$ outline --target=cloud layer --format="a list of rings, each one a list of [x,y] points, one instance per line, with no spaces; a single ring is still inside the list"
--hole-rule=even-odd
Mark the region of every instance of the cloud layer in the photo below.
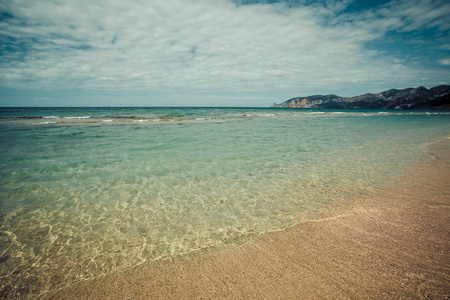
[[[278,90],[284,93],[340,92],[349,94],[360,90],[448,83],[450,76],[448,64],[450,43],[448,34],[450,23],[447,18],[450,13],[450,5],[443,1],[395,0],[381,6],[349,12],[351,1],[295,2],[257,3],[201,0],[103,1],[52,1],[4,0],[0,5],[0,42],[1,87],[15,89],[29,88],[34,89],[134,90],[158,92],[224,94],[228,92],[251,94],[252,92],[277,94]],[[415,50],[409,53],[395,47],[399,41]],[[437,53],[437,57],[425,57],[424,53]],[[384,43],[385,48],[377,48],[377,43]],[[408,36],[408,40],[401,40],[403,35]]]

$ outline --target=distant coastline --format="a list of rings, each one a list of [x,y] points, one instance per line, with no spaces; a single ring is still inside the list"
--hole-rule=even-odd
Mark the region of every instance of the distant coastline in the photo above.
[[[450,110],[450,85],[441,85],[428,89],[422,86],[415,88],[409,88],[400,90],[392,89],[375,94],[369,93],[352,97],[343,97],[335,95],[315,95],[303,97],[298,97],[287,100],[279,104],[274,103],[272,107],[277,108],[310,108],[333,109],[409,109],[432,110]]]

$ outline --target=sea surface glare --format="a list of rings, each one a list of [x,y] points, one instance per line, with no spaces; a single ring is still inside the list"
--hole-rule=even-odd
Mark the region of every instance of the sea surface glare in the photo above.
[[[322,209],[366,195],[378,187],[386,185],[411,162],[430,158],[426,154],[428,145],[446,137],[450,132],[450,111],[342,111],[241,108],[0,108],[0,298],[40,294],[100,276],[140,266],[146,266],[203,249],[238,243],[265,233],[284,229],[306,220]]]

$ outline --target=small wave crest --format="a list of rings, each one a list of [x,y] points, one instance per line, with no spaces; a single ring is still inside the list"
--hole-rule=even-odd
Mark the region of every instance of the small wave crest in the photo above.
[[[65,117],[62,118],[66,119],[89,119],[93,117],[90,116],[69,116]]]
[[[312,115],[321,115],[326,113],[324,112],[310,112],[305,114]]]

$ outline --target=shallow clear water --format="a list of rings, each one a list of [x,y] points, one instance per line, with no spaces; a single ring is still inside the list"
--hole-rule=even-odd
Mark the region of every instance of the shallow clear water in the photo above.
[[[302,221],[312,212],[347,199],[367,194],[379,185],[385,184],[409,162],[423,158],[427,145],[450,133],[450,112],[380,111],[336,111],[233,108],[0,108],[0,295],[10,296],[19,291],[23,293],[42,292],[98,276],[170,258],[213,246],[223,246],[268,232],[282,229]]]

